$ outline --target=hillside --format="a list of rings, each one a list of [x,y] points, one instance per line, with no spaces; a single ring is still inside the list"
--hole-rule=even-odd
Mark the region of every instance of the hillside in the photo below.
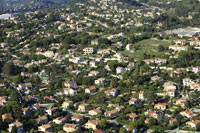
[[[1,0],[0,3],[0,9],[3,10],[13,9],[17,11],[22,10],[22,11],[35,10],[40,9],[47,8],[55,6],[58,6],[66,3],[69,0]]]

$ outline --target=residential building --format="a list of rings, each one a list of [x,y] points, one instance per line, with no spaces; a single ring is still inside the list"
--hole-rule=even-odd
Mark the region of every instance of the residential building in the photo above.
[[[85,93],[91,93],[96,92],[97,88],[93,86],[90,87],[85,89]]]
[[[84,55],[89,55],[94,53],[94,48],[92,47],[88,47],[83,49]]]
[[[118,90],[115,88],[111,88],[113,89],[107,90],[106,89],[105,93],[107,96],[111,96],[116,97],[118,94]]]
[[[154,108],[160,110],[164,111],[164,109],[165,111],[167,107],[167,103],[158,103],[154,105]]]
[[[106,81],[106,79],[104,78],[100,78],[96,80],[95,79],[95,84],[98,85],[103,85]]]
[[[85,125],[86,130],[87,129],[91,129],[90,128],[94,130],[96,130],[98,128],[100,120],[89,120]]]
[[[77,122],[84,121],[85,120],[84,116],[80,115],[73,115],[71,118],[71,120]]]
[[[9,127],[8,131],[11,132],[13,127],[15,126],[17,129],[17,133],[23,133],[24,131],[23,124],[20,122],[14,122],[10,124],[9,123]]]
[[[52,126],[49,124],[46,124],[42,125],[38,127],[38,131],[45,132],[45,133],[48,132],[52,132]]]
[[[75,86],[77,86],[76,82],[72,81],[66,81],[65,80],[64,85],[66,88],[71,88]]]
[[[67,95],[73,96],[77,94],[77,90],[76,90],[69,88],[64,88],[64,94]]]
[[[54,123],[63,125],[64,124],[67,122],[65,117],[58,117],[53,120]]]
[[[87,104],[80,104],[78,107],[78,111],[81,112],[87,112],[85,111],[91,108],[91,105]]]
[[[77,132],[80,130],[80,127],[75,124],[66,123],[65,125],[64,123],[63,130],[68,133]]]
[[[94,110],[90,110],[88,113],[89,115],[94,116],[99,115],[97,114],[102,114],[102,111],[99,109],[92,109]]]

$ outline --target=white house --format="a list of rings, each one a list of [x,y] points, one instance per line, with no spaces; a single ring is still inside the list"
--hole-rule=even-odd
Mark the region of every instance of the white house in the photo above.
[[[69,95],[73,96],[77,94],[77,90],[76,90],[69,88],[64,88],[64,93],[65,95]]]
[[[128,50],[129,51],[133,49],[132,44],[127,44],[126,46],[126,50]]]
[[[182,79],[184,87],[185,86],[190,86],[193,82],[192,83],[192,79],[188,78],[185,78],[183,79]]]
[[[94,53],[94,48],[92,47],[88,47],[83,49],[84,55],[89,55]]]
[[[125,70],[126,72],[126,68],[121,67],[117,67],[116,69],[116,73],[118,74],[122,74]]]
[[[106,90],[105,93],[107,96],[111,96],[116,97],[118,94],[118,90],[115,88],[114,88],[110,90]]]
[[[52,107],[54,108],[47,109],[46,112],[48,115],[51,115],[57,111],[59,109],[56,107]]]
[[[76,82],[72,81],[65,81],[64,84],[65,87],[70,88],[77,86]]]
[[[170,44],[169,49],[175,50],[173,51],[179,51],[177,52],[182,51],[187,51],[188,49],[188,47],[186,46],[172,45],[171,46]]]
[[[104,78],[100,78],[96,80],[95,79],[95,84],[98,85],[103,85],[106,81],[106,79]]]

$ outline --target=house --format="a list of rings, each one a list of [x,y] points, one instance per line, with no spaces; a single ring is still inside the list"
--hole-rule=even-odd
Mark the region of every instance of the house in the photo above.
[[[154,63],[154,59],[144,59],[143,61],[144,63],[150,65],[148,64]]]
[[[117,109],[119,113],[120,112],[126,109],[125,108],[125,107],[121,105],[122,106],[119,106],[115,107],[116,111]]]
[[[67,95],[73,96],[77,94],[77,90],[76,90],[69,88],[64,88],[64,94]]]
[[[65,125],[64,123],[63,130],[68,133],[77,132],[80,130],[80,127],[75,124],[66,123]]]
[[[160,110],[164,111],[164,109],[165,111],[167,107],[167,103],[158,103],[154,105],[154,108]]]
[[[124,73],[122,72],[126,71],[126,69],[122,67],[117,67],[116,69],[116,73],[119,74]]]
[[[164,91],[171,90],[171,89],[176,90],[177,87],[176,87],[175,83],[171,82],[165,82],[163,86],[164,87]]]
[[[23,89],[27,90],[32,88],[32,84],[30,83],[23,83],[25,84],[20,84],[17,86],[21,89]]]
[[[42,125],[38,127],[38,131],[45,132],[45,133],[48,132],[52,132],[52,126],[49,124],[46,124]]]
[[[127,115],[129,120],[129,121],[133,121],[138,119],[140,117],[138,115],[134,113],[131,113]]]
[[[141,100],[145,100],[144,93],[144,91],[140,91],[139,94],[139,99]]]
[[[94,116],[99,115],[97,114],[102,114],[102,111],[99,109],[92,109],[94,110],[90,110],[88,113],[89,115]]]
[[[183,75],[184,74],[182,70],[176,70],[172,71],[172,72],[170,76],[173,77],[179,77]]]
[[[74,70],[73,72],[72,70],[72,74],[78,75],[82,72],[78,70]]]
[[[185,102],[186,104],[187,99],[183,98],[180,98],[175,101],[175,105],[178,105],[182,107],[183,109],[185,106]]]
[[[117,88],[114,88],[110,90],[106,90],[105,93],[107,96],[111,96],[116,97],[118,95],[118,91]]]
[[[84,55],[89,55],[94,53],[94,48],[92,47],[88,47],[83,49]]]
[[[172,82],[165,82],[163,86],[164,88],[164,96],[170,96],[168,97],[172,98],[176,96],[176,85]]]
[[[94,45],[98,45],[98,40],[91,40],[91,44]]]
[[[85,125],[84,127],[87,129],[91,129],[90,128],[94,130],[96,130],[98,128],[100,120],[89,120]]]
[[[96,129],[96,130],[92,132],[94,133],[106,133],[106,132],[102,130]]]
[[[92,71],[87,75],[91,77],[97,76],[101,73],[97,71]]]
[[[45,116],[42,116],[36,119],[37,124],[40,124],[38,125],[43,124],[47,124],[48,122],[48,117],[44,115]]]
[[[113,56],[115,57],[119,60],[122,60],[124,57],[125,56],[121,53],[117,53]]]
[[[133,62],[129,62],[128,67],[134,67],[135,65],[135,63]]]
[[[23,125],[21,122],[14,122],[10,124],[9,123],[9,127],[8,131],[11,132],[13,127],[15,126],[17,129],[17,133],[23,133],[24,132]]]
[[[188,49],[188,47],[186,46],[172,45],[171,46],[170,44],[169,49],[173,49],[172,50],[180,52],[181,51],[187,51]]]
[[[200,120],[193,120],[185,123],[192,128],[197,128],[197,126],[200,122]]]
[[[38,111],[42,108],[41,107],[39,104],[36,104],[32,105],[32,110],[33,112]]]
[[[84,116],[80,115],[73,115],[71,118],[71,120],[77,122],[84,121],[85,120]]]
[[[53,113],[54,113],[59,109],[56,107],[52,107],[54,108],[48,109],[46,111],[48,115],[53,115]]]
[[[64,124],[67,122],[65,117],[58,117],[53,120],[54,123],[63,125]]]
[[[190,83],[190,87],[193,91],[194,90],[200,91],[200,83],[192,83],[191,85]]]
[[[85,93],[92,93],[96,91],[98,89],[96,87],[92,86],[90,87],[85,89]]]
[[[95,61],[90,61],[89,63],[90,67],[98,67],[96,66],[100,63],[99,62]]]
[[[92,107],[88,104],[80,104],[78,107],[78,111],[80,112],[84,112]]]
[[[106,112],[105,111],[105,116],[113,118],[117,116],[119,113],[120,112],[116,109],[113,109],[113,110]]]
[[[106,79],[104,78],[100,78],[96,80],[95,79],[95,84],[98,85],[103,85],[106,81]]]
[[[184,45],[188,42],[187,41],[182,39],[177,39],[175,42],[177,46],[179,44]]]
[[[191,111],[183,111],[179,113],[184,117],[191,118],[193,117],[193,112]]]
[[[129,105],[136,105],[140,103],[140,100],[135,98],[131,98],[129,101]]]
[[[132,44],[127,44],[126,46],[126,50],[128,50],[129,51],[133,49]]]
[[[72,81],[66,81],[65,80],[64,85],[66,88],[71,88],[77,86],[76,82]]]
[[[158,64],[166,64],[167,62],[167,60],[165,59],[144,59],[143,61],[144,63],[149,65],[149,64],[153,63]]]
[[[97,53],[98,54],[105,55],[109,55],[110,54],[110,50],[108,49],[100,49],[102,50],[98,50]]]
[[[192,79],[188,78],[183,78],[182,81],[183,81],[183,85],[186,86],[190,86],[192,82]]]
[[[163,113],[158,111],[147,110],[145,113],[145,115],[148,115],[150,117],[154,117],[152,118],[158,119],[162,117]]]
[[[158,82],[156,81],[160,82],[163,82],[164,80],[164,79],[156,75],[157,76],[152,76],[151,79],[152,82]]]
[[[24,115],[31,115],[32,113],[31,109],[29,108],[31,107],[25,107],[21,109],[23,110],[22,111]]]
[[[78,63],[84,63],[85,59],[84,57],[72,57],[74,58],[69,58],[69,62]]]
[[[187,69],[187,71],[191,71],[195,73],[196,73],[200,72],[200,67],[196,66],[198,67],[191,67]]]
[[[173,118],[169,120],[169,124],[172,125],[176,122],[177,122],[177,119],[175,118]]]
[[[156,59],[153,61],[157,64],[166,64],[167,63],[167,59]]]
[[[169,96],[171,98],[176,97],[176,90],[174,89],[170,89],[164,92],[164,96]]]
[[[66,109],[73,106],[73,101],[67,100],[66,102],[65,100],[62,104],[62,108]]]
[[[200,41],[196,40],[197,41],[191,41],[188,43],[192,46],[200,46]]]
[[[74,54],[76,51],[76,49],[68,49],[67,53],[68,51],[68,54]]]
[[[52,51],[47,51],[43,53],[44,56],[50,58],[52,58],[54,56],[54,52]]]
[[[13,119],[12,115],[10,114],[12,113],[5,113],[7,114],[2,114],[2,119],[3,123],[5,120],[9,120],[12,121]]]
[[[36,102],[38,102],[39,98],[39,96],[35,95],[34,96],[30,95],[27,96],[27,101]]]

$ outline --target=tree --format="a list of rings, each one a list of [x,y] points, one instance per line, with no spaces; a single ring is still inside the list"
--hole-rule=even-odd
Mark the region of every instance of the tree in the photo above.
[[[183,116],[179,114],[177,115],[176,116],[176,117],[178,125],[180,125],[183,118]]]
[[[102,119],[99,123],[100,128],[102,129],[106,129],[108,125],[108,121],[106,119]]]
[[[199,130],[200,132],[200,123],[198,123],[196,128],[198,132]]]
[[[7,63],[3,66],[3,72],[5,75],[12,76],[16,74],[15,67],[13,63],[11,62]]]
[[[114,88],[112,87],[117,87],[118,83],[117,80],[118,79],[114,77],[111,79],[110,86],[110,87]]]
[[[165,48],[163,45],[159,45],[158,47],[158,51],[161,52],[162,52],[166,49]]]
[[[15,126],[13,126],[11,132],[12,133],[17,133],[17,127]]]
[[[156,96],[153,91],[145,91],[144,96],[146,99],[147,97],[147,102],[150,104],[152,104],[156,98]]]
[[[157,124],[157,120],[154,118],[150,118],[148,123],[150,127],[151,126],[156,125]]]
[[[126,133],[126,129],[122,127],[121,127],[119,131],[119,133]]]

